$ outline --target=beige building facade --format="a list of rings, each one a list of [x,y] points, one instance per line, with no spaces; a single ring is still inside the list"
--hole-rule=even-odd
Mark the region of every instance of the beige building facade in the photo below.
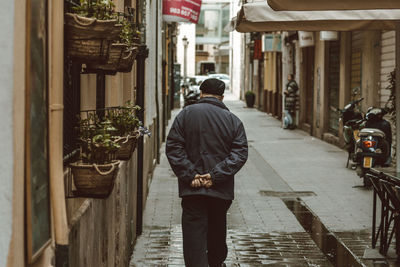
[[[173,67],[175,46],[176,26],[161,22],[161,0],[144,1],[115,0],[116,11],[125,13],[128,7],[134,9],[135,23],[142,25],[143,38],[131,72],[112,75],[101,73],[85,73],[82,67],[69,58],[64,37],[64,16],[68,9],[67,4],[62,1],[36,0],[17,0],[8,2],[1,12],[5,23],[3,37],[0,43],[2,60],[0,67],[3,73],[0,77],[2,83],[0,113],[5,130],[0,133],[2,186],[0,190],[0,204],[2,208],[0,244],[0,265],[12,267],[35,266],[128,266],[136,237],[141,233],[141,218],[153,172],[159,156],[159,147],[165,136],[165,126],[171,110],[173,98]],[[71,190],[72,175],[69,166],[76,152],[68,146],[77,146],[71,137],[74,126],[69,123],[81,111],[125,105],[127,100],[142,105],[142,121],[152,134],[143,137],[130,160],[121,161],[111,196],[104,199],[76,197]]]
[[[364,113],[368,107],[384,107],[390,95],[388,76],[395,68],[395,31],[364,31],[338,32],[338,38],[331,40],[321,40],[321,32],[311,32],[314,41],[311,45],[301,46],[297,31],[290,32],[275,32],[282,37],[282,47],[281,52],[268,52],[262,53],[262,59],[254,58],[257,54],[255,42],[262,36],[258,33],[251,33],[250,41],[246,44],[246,68],[242,73],[247,77],[244,90],[253,90],[256,94],[256,104],[258,108],[278,118],[280,117],[277,107],[282,113],[282,92],[285,88],[288,73],[293,74],[295,79],[299,86],[298,99],[298,111],[296,117],[296,123],[298,127],[312,135],[331,143],[341,146],[345,143],[342,136],[342,126],[339,122],[339,115],[338,110],[342,108],[352,100],[364,97],[361,108]]]

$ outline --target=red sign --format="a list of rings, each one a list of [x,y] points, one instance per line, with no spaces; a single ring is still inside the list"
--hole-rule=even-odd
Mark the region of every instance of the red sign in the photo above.
[[[262,59],[262,48],[261,50],[262,45],[261,40],[254,40],[254,59]]]
[[[200,15],[201,4],[201,0],[163,0],[163,16],[165,21],[170,22],[188,22],[197,23]]]

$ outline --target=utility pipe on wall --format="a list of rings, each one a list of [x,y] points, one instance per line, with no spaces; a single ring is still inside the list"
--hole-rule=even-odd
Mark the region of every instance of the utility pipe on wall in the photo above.
[[[160,121],[159,90],[159,81],[158,77],[159,65],[161,65],[159,61],[159,44],[161,40],[160,41],[159,34],[159,27],[161,27],[160,22],[160,18],[162,17],[159,8],[159,0],[157,0],[156,3],[156,10],[157,14],[156,18],[156,43],[155,48],[156,46],[155,52],[156,80],[155,90],[156,110],[156,121],[157,119],[156,128],[156,132],[155,136],[156,140],[156,158],[158,165],[160,162]]]
[[[396,42],[395,48],[396,58],[395,62],[396,66],[395,70],[396,84],[395,82],[396,89],[395,87],[396,97],[395,101],[396,109],[396,162],[396,170],[399,174],[400,170],[400,78],[399,80],[400,74],[400,21],[396,21],[396,30],[395,34]]]
[[[54,227],[56,248],[56,266],[67,266],[68,246],[68,227],[66,211],[64,184],[63,163],[63,70],[64,66],[63,62],[64,52],[63,47],[64,33],[63,29],[64,25],[64,10],[63,1],[49,1],[50,5],[49,24],[49,106],[50,113],[49,120],[49,149],[50,177],[50,193],[51,205],[54,223]]]
[[[145,61],[148,56],[149,51],[145,45],[139,45],[139,52],[136,58],[137,62],[137,95],[136,104],[140,106],[141,108],[140,112],[138,112],[138,119],[143,122],[144,120],[145,104],[144,106],[145,92]],[[136,234],[141,236],[143,224],[143,165],[144,151],[143,136],[141,136],[138,141],[138,145],[137,149],[138,153],[137,162],[137,221]]]

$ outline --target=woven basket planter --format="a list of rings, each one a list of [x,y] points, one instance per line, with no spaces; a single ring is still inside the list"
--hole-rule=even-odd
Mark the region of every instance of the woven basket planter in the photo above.
[[[139,132],[137,132],[133,135],[129,135],[126,137],[122,138],[117,141],[120,146],[120,147],[116,154],[116,158],[119,160],[129,160],[132,156],[132,155],[135,150],[137,145],[137,141],[139,137]]]
[[[128,53],[126,53],[125,57],[122,58],[117,68],[117,71],[120,72],[126,73],[131,72],[133,64],[139,51],[140,50],[136,47],[130,47]]]
[[[118,38],[121,31],[122,26],[116,19],[112,20],[99,20],[91,18],[82,17],[76,14],[66,13],[65,22],[66,39],[67,51],[71,58],[83,63],[103,63],[107,61],[111,44]]]
[[[100,198],[106,198],[110,195],[112,191],[114,186],[114,182],[118,173],[119,165],[119,161],[113,161],[112,163],[101,165],[91,164],[87,164],[79,162],[71,163],[70,166],[72,171],[74,183],[77,190],[74,194],[77,196],[85,197]]]
[[[95,73],[102,72],[109,75],[114,75],[118,72],[131,72],[133,64],[137,54],[138,54],[138,47],[129,47],[125,44],[113,43],[110,48],[108,60],[103,64],[86,64],[85,73]]]

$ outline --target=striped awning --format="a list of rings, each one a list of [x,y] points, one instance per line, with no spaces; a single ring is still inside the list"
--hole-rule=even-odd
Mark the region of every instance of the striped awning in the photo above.
[[[400,0],[267,0],[270,7],[277,11],[300,11],[323,10],[356,10],[379,9],[400,9]]]
[[[235,25],[235,29],[239,32],[255,32],[278,31],[344,31],[367,30],[395,30],[396,21],[400,19],[400,10],[391,9],[373,10],[353,10],[331,11],[276,11],[271,8],[265,0],[262,0],[249,3],[243,5],[236,18],[232,19],[231,25]]]

